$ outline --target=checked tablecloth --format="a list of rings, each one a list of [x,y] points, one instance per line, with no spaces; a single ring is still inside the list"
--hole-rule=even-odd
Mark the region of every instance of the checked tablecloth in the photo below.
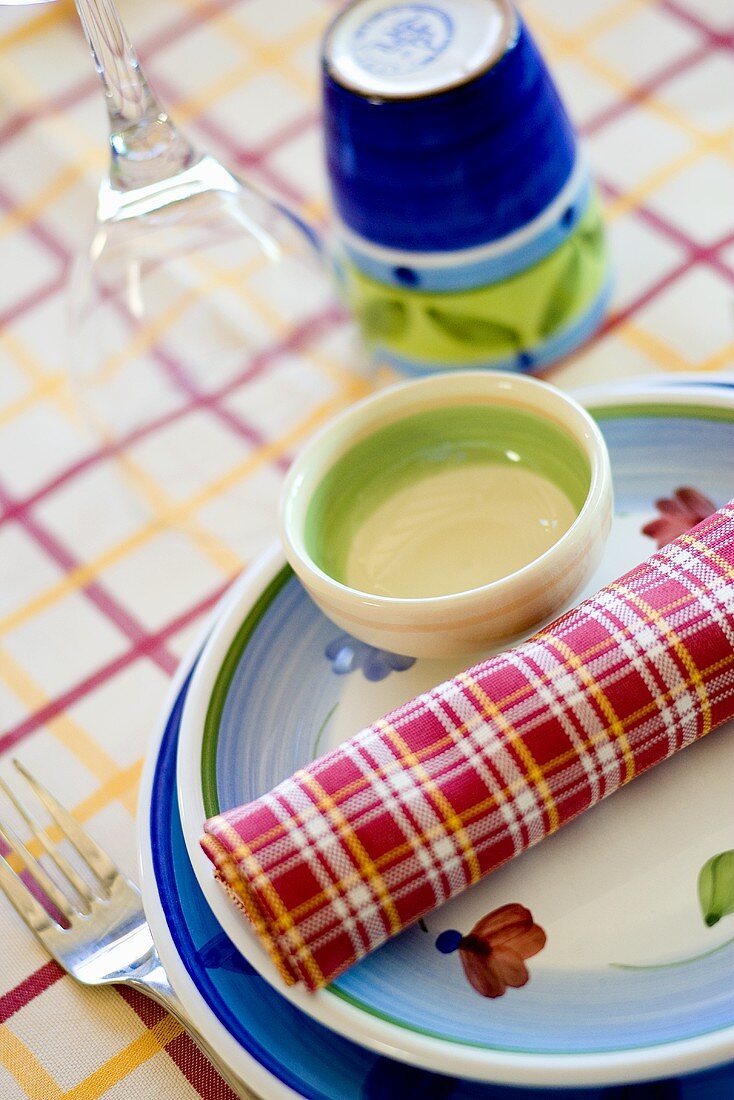
[[[301,348],[273,349],[219,399],[198,402],[194,393],[179,394],[153,430],[129,448],[125,468],[95,446],[78,420],[66,369],[64,293],[72,255],[86,241],[97,183],[105,165],[106,128],[101,98],[70,2],[0,9],[0,750],[3,773],[15,753],[62,797],[130,875],[136,875],[134,819],[142,756],[173,670],[214,602],[235,573],[274,537],[277,487],[293,451],[322,420],[366,389],[342,363],[343,336],[337,322],[304,327]],[[550,375],[566,386],[629,376],[734,369],[734,1],[726,0],[527,0],[522,10],[548,56],[587,146],[606,204],[617,282],[613,313],[595,343]],[[326,211],[317,114],[317,41],[334,5],[316,0],[123,0],[121,13],[162,98],[198,142],[319,220]],[[44,1100],[177,1096],[225,1100],[230,1094],[175,1023],[153,1005],[123,992],[83,989],[61,975],[0,898],[0,1098]],[[698,1085],[690,1098],[724,1100],[727,1085]],[[144,515],[129,483],[129,471],[147,491]]]

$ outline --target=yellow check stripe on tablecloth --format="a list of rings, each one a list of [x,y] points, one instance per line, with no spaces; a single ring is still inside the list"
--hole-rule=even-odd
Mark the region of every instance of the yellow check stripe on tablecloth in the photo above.
[[[38,1057],[5,1025],[0,1028],[0,1063],[13,1077],[32,1100],[96,1100],[135,1069],[162,1050],[183,1032],[182,1025],[168,1015],[144,1032],[77,1085],[69,1089],[62,1088],[46,1069]]]
[[[56,1100],[64,1094],[56,1082],[50,1075],[35,1056],[8,1027],[3,1025],[0,1029],[0,1062],[14,1078],[32,1100]]]

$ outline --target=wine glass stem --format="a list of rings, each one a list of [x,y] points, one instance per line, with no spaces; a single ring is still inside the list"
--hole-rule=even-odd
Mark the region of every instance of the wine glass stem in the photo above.
[[[76,0],[76,6],[104,91],[110,123],[110,146],[111,152],[110,181],[114,189],[124,191],[140,188],[169,178],[184,170],[199,159],[192,146],[176,129],[152,92],[112,0]]]

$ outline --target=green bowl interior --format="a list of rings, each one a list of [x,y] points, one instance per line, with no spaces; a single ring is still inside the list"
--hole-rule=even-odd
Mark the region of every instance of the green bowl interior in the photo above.
[[[380,427],[342,454],[319,482],[305,514],[304,537],[306,550],[316,565],[330,577],[344,584],[348,554],[353,538],[367,518],[394,493],[432,473],[473,463],[510,464],[520,462],[528,469],[550,480],[567,495],[577,513],[582,509],[590,487],[591,473],[589,458],[581,446],[564,428],[534,413],[513,407],[480,403],[427,409]]]

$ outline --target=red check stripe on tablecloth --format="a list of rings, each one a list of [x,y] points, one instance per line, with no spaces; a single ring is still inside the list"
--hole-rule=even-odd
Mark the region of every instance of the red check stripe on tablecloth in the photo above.
[[[151,659],[168,673],[176,658],[166,644],[184,627],[201,616],[219,597],[221,586],[157,631],[145,630],[121,600],[114,600],[97,580],[85,587],[85,595],[127,638],[130,646],[121,656],[104,664],[6,730],[0,740],[0,751],[8,749],[114,677],[121,670],[140,659]],[[695,67],[714,53],[729,53],[734,45],[734,34],[717,31],[685,4],[665,0],[657,6],[701,37],[689,53],[636,85],[583,127],[588,135],[596,134],[659,91],[676,76]],[[707,267],[732,282],[734,273],[722,253],[734,240],[734,234],[724,235],[711,246],[702,247],[643,202],[633,206],[634,215],[685,250],[682,260],[607,322],[604,333],[613,332],[693,267]],[[205,408],[228,429],[256,446],[261,440],[257,427],[221,408],[220,401],[265,372],[284,350],[294,350],[323,334],[337,318],[314,318],[291,346],[267,350],[257,363],[249,363],[229,386],[211,396],[188,391],[180,407],[131,434],[129,444],[157,431],[196,408]],[[4,493],[1,503],[0,524],[19,523],[37,546],[68,573],[79,565],[71,551],[49,532],[34,513],[35,506],[114,453],[114,448],[99,448],[54,474],[46,483],[24,497]],[[313,122],[314,114],[306,113],[301,121],[291,123],[257,149],[233,138],[225,128],[206,116],[196,120],[199,133],[211,140],[234,166],[254,172],[292,201],[299,201],[300,193],[295,181],[284,176],[268,159]],[[20,320],[64,289],[69,261],[68,251],[39,216],[30,220],[25,228],[54,263],[52,275],[7,308],[0,317],[0,324],[11,324]],[[139,52],[155,76],[155,54],[236,7],[238,0],[218,0],[199,5],[145,39]],[[0,129],[0,144],[6,146],[36,122],[64,111],[99,93],[95,79],[89,76],[61,93],[12,115]],[[48,963],[21,985],[29,1001],[40,993],[50,972]],[[176,88],[159,80],[160,88],[172,106],[177,99]],[[9,194],[0,195],[0,207],[11,212],[14,204]],[[603,190],[611,198],[618,198],[620,192],[602,179]],[[195,1085],[203,1095],[215,1096],[209,1085]],[[275,460],[280,467],[287,461],[281,457]],[[8,993],[1,1004],[10,1005]]]
[[[65,972],[55,961],[49,961],[41,966],[27,978],[0,997],[0,1025],[5,1023],[18,1011],[64,976]]]
[[[166,1044],[164,1048],[192,1086],[207,1100],[236,1100],[235,1095],[227,1084],[219,1076],[186,1033],[182,1032]],[[151,1029],[155,1027],[165,1018],[166,1013],[160,1006],[134,989],[121,988],[118,992],[121,997],[135,1011],[146,1028]]]

